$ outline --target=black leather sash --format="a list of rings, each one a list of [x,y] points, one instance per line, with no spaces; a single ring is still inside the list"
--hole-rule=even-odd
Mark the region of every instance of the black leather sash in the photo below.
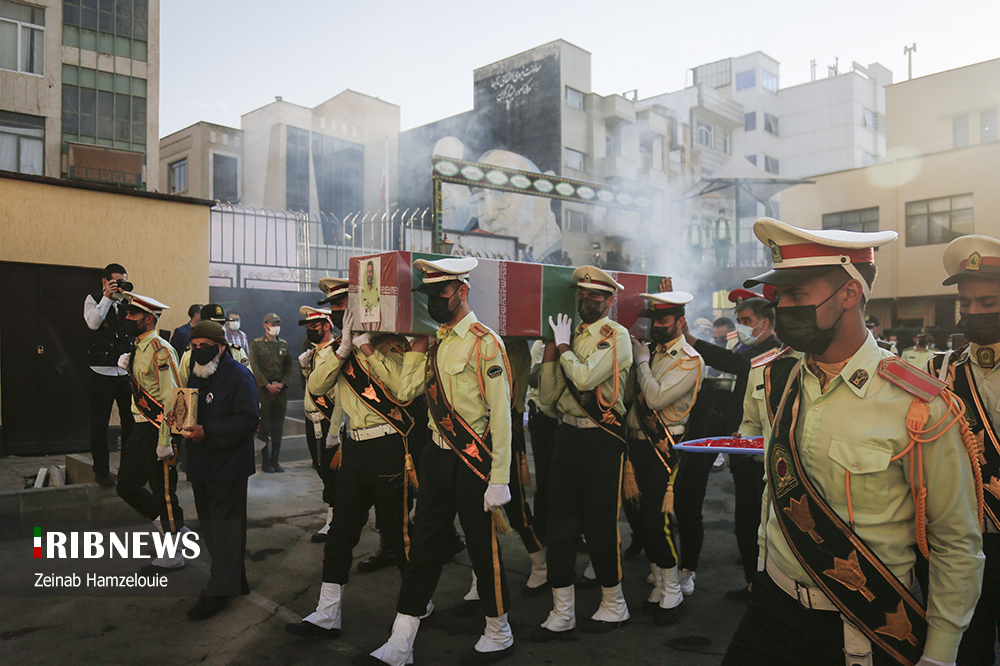
[[[993,423],[986,411],[972,372],[971,361],[967,361],[955,369],[953,386],[955,391],[967,404],[966,415],[971,430],[983,446],[980,461],[984,492],[984,509],[996,525],[1000,526],[997,520],[1000,515],[1000,480],[1000,446]],[[975,412],[971,412],[974,406]]]
[[[778,359],[765,368],[766,384],[770,389],[767,399],[771,411],[776,417],[766,457],[768,487],[775,514],[785,538],[796,558],[815,583],[850,621],[899,664],[913,666],[921,657],[927,631],[924,608],[866,544],[835,512],[826,502],[804,472],[794,438],[801,394],[798,378],[788,381],[792,370],[799,361],[795,359]]]
[[[633,403],[639,423],[640,428],[669,473],[675,468],[678,456],[674,447],[675,443],[657,411],[650,408],[646,402],[643,394],[639,391]]]
[[[489,482],[492,466],[492,457],[489,427],[481,437],[472,428],[450,405],[441,384],[437,364],[437,352],[440,345],[435,345],[428,354],[425,386],[429,413],[437,427],[438,434],[470,469],[483,481]]]
[[[133,372],[135,356],[134,348],[129,357],[128,375],[135,405],[146,419],[158,427],[162,425],[164,414],[164,405],[138,384]]]
[[[406,408],[413,402],[401,403],[395,400],[378,381],[374,382],[362,364],[357,362],[355,355],[351,354],[341,367],[341,375],[346,381],[348,387],[356,397],[370,409],[381,417],[403,437],[408,437],[415,423],[414,418]],[[317,398],[313,396],[314,403]]]
[[[613,404],[606,411],[601,408],[597,394],[600,389],[600,385],[590,391],[584,392],[579,391],[566,375],[564,370],[560,366],[567,388],[577,404],[590,420],[603,430],[611,435],[624,444],[626,440],[627,428],[624,416],[615,409]]]

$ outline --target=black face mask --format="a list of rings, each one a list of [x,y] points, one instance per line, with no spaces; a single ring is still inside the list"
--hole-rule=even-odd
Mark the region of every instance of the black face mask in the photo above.
[[[307,328],[306,332],[306,336],[309,341],[314,344],[319,344],[325,336],[325,332],[321,329],[317,329]]]
[[[794,349],[801,352],[813,355],[821,355],[826,351],[836,336],[836,327],[846,310],[842,311],[840,315],[830,328],[820,329],[817,323],[817,313],[818,309],[837,294],[846,282],[818,305],[809,305],[782,307],[776,308],[776,319],[775,332],[780,340]]]
[[[210,345],[210,346],[198,348],[192,348],[191,357],[196,364],[204,366],[212,362],[219,353],[219,345]]]
[[[122,330],[125,335],[134,336],[138,335],[138,321],[133,319],[126,318],[122,324]]]
[[[600,309],[605,300],[597,301],[581,298],[578,305],[578,312],[582,321],[587,324],[591,324],[595,322],[603,316]]]
[[[455,310],[450,307],[451,299],[458,293],[457,291],[449,297],[445,297],[437,295],[428,295],[428,303],[427,307],[429,316],[436,322],[440,324],[445,324],[451,321],[454,316]]]
[[[345,310],[332,310],[331,313],[330,318],[337,329],[342,330],[343,328],[343,322]]]
[[[653,326],[650,330],[650,339],[655,343],[660,344],[664,344],[672,340],[676,337],[676,327]]]
[[[967,339],[971,342],[978,345],[990,345],[1000,342],[1000,313],[994,312],[987,313],[967,314],[962,316],[959,325],[964,332]]]

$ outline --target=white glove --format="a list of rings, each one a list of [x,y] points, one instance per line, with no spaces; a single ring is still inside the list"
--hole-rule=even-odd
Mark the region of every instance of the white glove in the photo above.
[[[340,437],[332,434],[328,434],[325,441],[325,448],[330,449],[335,448],[340,445]]]
[[[643,362],[648,362],[650,359],[650,353],[648,347],[644,344],[633,338],[631,341],[633,354],[633,361],[635,365],[637,365]]]
[[[941,661],[929,658],[926,656],[922,656],[920,660],[917,662],[916,666],[956,666],[956,662],[952,661],[948,662]]]
[[[564,344],[569,345],[571,340],[571,318],[563,314],[558,314],[555,323],[550,315],[549,320],[549,324],[553,331],[556,346]]]
[[[129,359],[130,353],[124,353],[119,357],[117,361],[117,365],[123,370],[128,371]]]
[[[368,333],[364,332],[353,337],[353,344],[354,348],[360,350],[363,345],[370,344],[370,337]]]
[[[168,459],[174,455],[173,448],[170,446],[157,446],[156,449],[157,460],[163,461]]]
[[[484,511],[487,512],[500,508],[511,501],[511,496],[508,484],[497,484],[489,483],[488,487],[484,495]]]
[[[354,317],[352,311],[349,309],[345,311],[342,325],[341,342],[335,354],[342,359],[346,359],[353,349],[353,329],[355,325]]]
[[[310,364],[315,349],[311,348],[299,355],[298,360],[302,368],[308,368]]]

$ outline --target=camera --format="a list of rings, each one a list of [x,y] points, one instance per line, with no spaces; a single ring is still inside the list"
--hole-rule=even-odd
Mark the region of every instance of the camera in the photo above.
[[[134,289],[134,285],[130,282],[123,278],[119,278],[121,279],[114,280],[113,284],[123,291],[128,292],[132,292]]]

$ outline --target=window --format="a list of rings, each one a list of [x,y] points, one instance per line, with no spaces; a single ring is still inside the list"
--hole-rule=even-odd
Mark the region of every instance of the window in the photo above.
[[[710,148],[714,147],[713,126],[697,120],[697,142],[700,144]]]
[[[877,156],[866,151],[864,153],[864,166],[871,166],[879,163],[879,160]]]
[[[731,137],[730,132],[726,131],[721,131],[720,134],[722,142],[722,151],[727,154],[730,154],[731,150]]]
[[[187,175],[187,171],[188,163],[186,158],[175,162],[168,165],[168,172],[169,193],[174,194],[182,193],[188,190]]]
[[[44,175],[44,118],[0,111],[0,170],[4,170],[35,175]]]
[[[287,125],[286,156],[286,203],[285,208],[289,210],[308,213],[310,209],[309,200],[309,173],[310,131]]]
[[[62,68],[62,140],[86,143],[131,150],[145,151],[147,140],[147,83],[145,79],[64,64]]]
[[[568,148],[565,148],[564,153],[564,163],[566,167],[581,171],[586,171],[586,154],[579,151]]]
[[[973,194],[953,196],[906,203],[906,246],[916,246],[947,243],[960,236],[974,233],[973,214]]]
[[[755,70],[751,69],[746,71],[737,73],[736,78],[736,91],[755,87],[756,81]]]
[[[342,220],[352,213],[360,211],[364,208],[364,165],[365,147],[361,144],[313,132],[312,137],[312,161],[315,178],[318,204],[320,212]]]
[[[822,218],[823,229],[836,229],[859,232],[873,232],[879,230],[879,207],[861,209],[828,214],[824,214]]]
[[[756,122],[757,116],[755,110],[754,112],[746,113],[744,121],[744,130],[748,132],[756,130]]]
[[[870,109],[864,108],[863,111],[864,127],[874,131],[876,128],[876,113]]]
[[[589,232],[589,216],[581,211],[566,209],[564,216],[565,222],[564,227],[564,231]]]
[[[766,70],[762,70],[762,85],[764,89],[774,93],[778,93],[779,85],[779,80],[777,75],[771,73]]]
[[[239,203],[238,188],[238,161],[236,157],[218,154],[213,154],[213,198],[219,201],[231,203]]]
[[[43,75],[44,49],[44,9],[8,0],[0,2],[0,69],[39,75]]]
[[[710,179],[714,177],[714,171],[709,169],[704,169],[704,167],[701,171],[701,179],[706,180]]]
[[[969,116],[966,114],[953,117],[953,147],[956,148],[964,147],[969,145]]]
[[[566,103],[570,106],[577,109],[585,110],[585,98],[583,93],[567,86],[566,89]]]
[[[997,121],[997,109],[980,112],[980,143],[986,143],[995,142],[998,140]]]
[[[753,155],[749,155],[745,156],[745,157],[749,162],[755,166],[757,166],[757,155],[755,154],[751,154]]]
[[[764,115],[764,127],[765,131],[774,135],[779,136],[779,129],[778,118],[765,112]]]
[[[775,175],[779,175],[779,160],[766,155],[764,157],[764,167],[765,171]]]
[[[147,60],[149,22],[148,17],[148,0],[63,0],[63,44],[69,46],[111,55],[143,61]]]
[[[605,145],[606,151],[606,155],[611,156],[621,155],[622,147],[622,136],[620,131],[616,130],[607,130]]]

